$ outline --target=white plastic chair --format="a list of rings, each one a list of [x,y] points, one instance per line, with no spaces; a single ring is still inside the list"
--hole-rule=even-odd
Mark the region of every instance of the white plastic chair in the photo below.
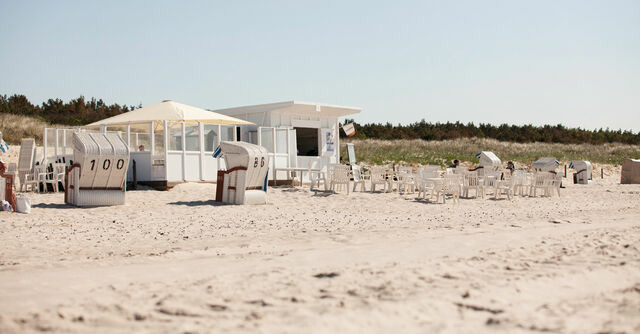
[[[353,178],[354,183],[353,186],[353,190],[355,193],[357,185],[360,184],[361,186],[361,191],[366,191],[365,180],[369,177],[362,170],[360,166],[356,165],[351,165],[351,170]]]
[[[387,188],[386,171],[385,167],[379,166],[374,166],[370,168],[370,173],[371,193],[375,192],[376,185],[382,185],[383,187],[383,191],[386,192]]]
[[[480,194],[480,190],[482,187],[480,184],[479,178],[477,172],[473,171],[474,172],[468,172],[464,175],[463,184],[463,196],[466,198],[470,197],[469,196],[469,192],[470,188],[475,190],[475,195],[476,199]]]
[[[21,186],[20,188],[22,192],[24,187],[24,191],[28,191],[31,186],[31,191],[36,192],[40,192],[39,184],[42,182],[43,184],[46,180],[46,171],[43,165],[37,165],[32,168],[31,172],[24,174],[24,182],[21,181]],[[46,192],[46,185],[43,190]]]
[[[410,189],[411,193],[415,192],[416,184],[416,180],[413,174],[413,167],[400,167],[398,173],[398,190],[402,189],[402,192],[405,193]]]
[[[506,180],[498,181],[496,183],[494,194],[494,198],[497,199],[503,194],[506,194],[507,198],[511,201],[511,196],[514,192],[514,186],[515,178],[511,178]]]
[[[52,166],[53,171],[51,173],[47,173],[45,180],[45,191],[47,191],[46,184],[51,184],[54,192],[59,192],[59,183],[63,183],[63,187],[67,185],[64,184],[65,174],[65,163],[53,163]]]
[[[560,196],[560,189],[562,181],[562,175],[559,173],[555,175],[550,179],[550,183],[548,189],[548,196],[552,196],[553,192],[557,192],[559,198]]]
[[[460,176],[452,174],[450,175],[445,175],[442,183],[440,189],[438,189],[438,201],[441,195],[444,203],[446,203],[446,196],[448,195],[452,196],[454,203],[458,202],[460,194],[461,185]]]
[[[467,167],[459,166],[455,168],[453,168],[451,169],[453,174],[464,174],[468,173],[468,169]]]
[[[499,181],[501,173],[498,171],[486,171],[485,170],[484,175],[482,182],[482,196],[484,199],[487,194],[487,190],[492,190],[495,197],[497,181]]]
[[[331,175],[331,181],[330,185],[331,191],[336,192],[337,186],[342,185],[346,186],[347,195],[349,194],[350,176],[350,170],[349,166],[343,165],[334,165]]]
[[[537,190],[540,189],[544,192],[544,196],[548,196],[549,192],[549,188],[551,185],[551,177],[553,174],[546,172],[540,172],[535,174],[534,178],[534,182],[531,188],[531,190],[533,197],[537,197]]]
[[[327,173],[326,170],[318,172],[316,167],[317,163],[316,161],[311,161],[308,166],[308,175],[311,183],[310,190],[314,190],[315,187],[320,188],[320,182],[322,182],[324,186],[324,190],[327,191],[328,189]],[[311,170],[315,168],[317,170]]]
[[[428,169],[419,169],[417,176],[417,180],[416,180],[418,188],[418,197],[426,198],[427,191],[431,192],[431,199],[434,195],[436,190],[436,186],[434,182],[429,179],[434,177],[432,171]]]

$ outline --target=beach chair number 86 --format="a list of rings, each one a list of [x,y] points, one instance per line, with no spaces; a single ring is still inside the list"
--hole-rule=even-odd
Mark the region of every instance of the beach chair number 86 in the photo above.
[[[264,158],[263,156],[260,160],[260,167],[264,167]],[[255,169],[258,165],[258,158],[256,157],[254,161],[254,167]]]

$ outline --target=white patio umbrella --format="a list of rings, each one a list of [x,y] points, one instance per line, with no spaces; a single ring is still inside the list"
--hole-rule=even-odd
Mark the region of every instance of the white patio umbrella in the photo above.
[[[254,125],[252,123],[239,119],[203,109],[168,100],[165,101],[108,118],[90,124],[87,126],[114,125],[122,125],[136,123],[141,123],[155,121],[179,121],[200,122],[208,124],[231,125]]]

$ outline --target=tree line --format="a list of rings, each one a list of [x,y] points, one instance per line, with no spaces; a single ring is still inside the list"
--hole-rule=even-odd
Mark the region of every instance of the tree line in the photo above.
[[[529,125],[510,125],[506,124],[496,125],[481,123],[477,125],[473,123],[450,122],[444,123],[429,123],[424,120],[406,125],[398,125],[375,123],[359,124],[347,118],[344,124],[353,122],[356,130],[354,138],[365,139],[412,139],[435,140],[447,140],[461,138],[490,138],[505,141],[524,143],[536,142],[576,144],[583,143],[597,144],[612,143],[621,143],[635,145],[640,144],[640,132],[636,133],[629,131],[605,129],[590,130],[578,128],[568,128],[560,124],[539,126]],[[347,137],[344,132],[340,131],[341,138]]]
[[[560,124],[539,126],[529,125],[510,125],[506,124],[496,125],[481,123],[477,125],[473,123],[450,122],[444,123],[429,123],[424,120],[406,125],[397,125],[377,123],[358,124],[348,118],[344,123],[354,123],[356,131],[355,138],[389,139],[407,139],[444,140],[462,138],[491,138],[499,140],[523,143],[532,142],[563,143],[581,143],[600,144],[613,142],[636,145],[640,145],[640,132],[636,133],[629,131],[605,129],[590,130],[578,128],[568,128]],[[52,124],[58,124],[76,126],[84,125],[142,107],[116,104],[107,104],[101,99],[92,98],[88,100],[81,96],[66,103],[60,99],[49,99],[40,105],[33,105],[25,95],[16,94],[9,96],[0,94],[0,113],[5,113],[30,116]],[[344,132],[340,130],[340,136],[345,137]]]
[[[0,113],[5,113],[28,116],[36,118],[51,124],[58,124],[76,126],[80,126],[92,123],[96,121],[130,111],[141,106],[136,107],[132,106],[113,104],[108,105],[101,99],[92,98],[88,101],[82,96],[71,100],[65,103],[62,99],[49,99],[40,105],[35,105],[30,102],[26,96],[18,94],[9,96],[0,94]]]

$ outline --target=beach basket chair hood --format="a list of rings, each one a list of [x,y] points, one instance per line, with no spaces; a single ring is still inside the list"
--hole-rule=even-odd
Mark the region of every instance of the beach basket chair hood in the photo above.
[[[65,172],[65,203],[81,206],[97,206],[120,205],[125,204],[126,179],[130,156],[130,152],[128,146],[120,136],[115,133],[99,133],[82,132],[73,134],[72,142],[74,149],[74,164]]]
[[[216,195],[216,201],[232,204],[266,204],[267,181],[267,177],[269,165],[269,157],[267,149],[261,146],[243,142],[237,142],[223,141],[220,145],[220,150],[226,163],[227,170],[218,171]]]
[[[577,171],[574,175],[574,183],[579,184],[589,184],[592,179],[592,166],[589,161],[579,160],[575,160],[570,163],[569,167]]]
[[[560,163],[556,158],[552,157],[544,157],[540,158],[532,164],[532,169],[539,172],[555,172],[557,167]]]
[[[640,160],[636,159],[625,159],[622,164],[621,177],[621,184],[640,184]]]
[[[493,152],[489,151],[483,151],[480,153],[476,154],[476,156],[479,160],[479,167],[483,167],[477,171],[479,176],[483,176],[487,171],[495,171],[501,169],[501,161]]]

